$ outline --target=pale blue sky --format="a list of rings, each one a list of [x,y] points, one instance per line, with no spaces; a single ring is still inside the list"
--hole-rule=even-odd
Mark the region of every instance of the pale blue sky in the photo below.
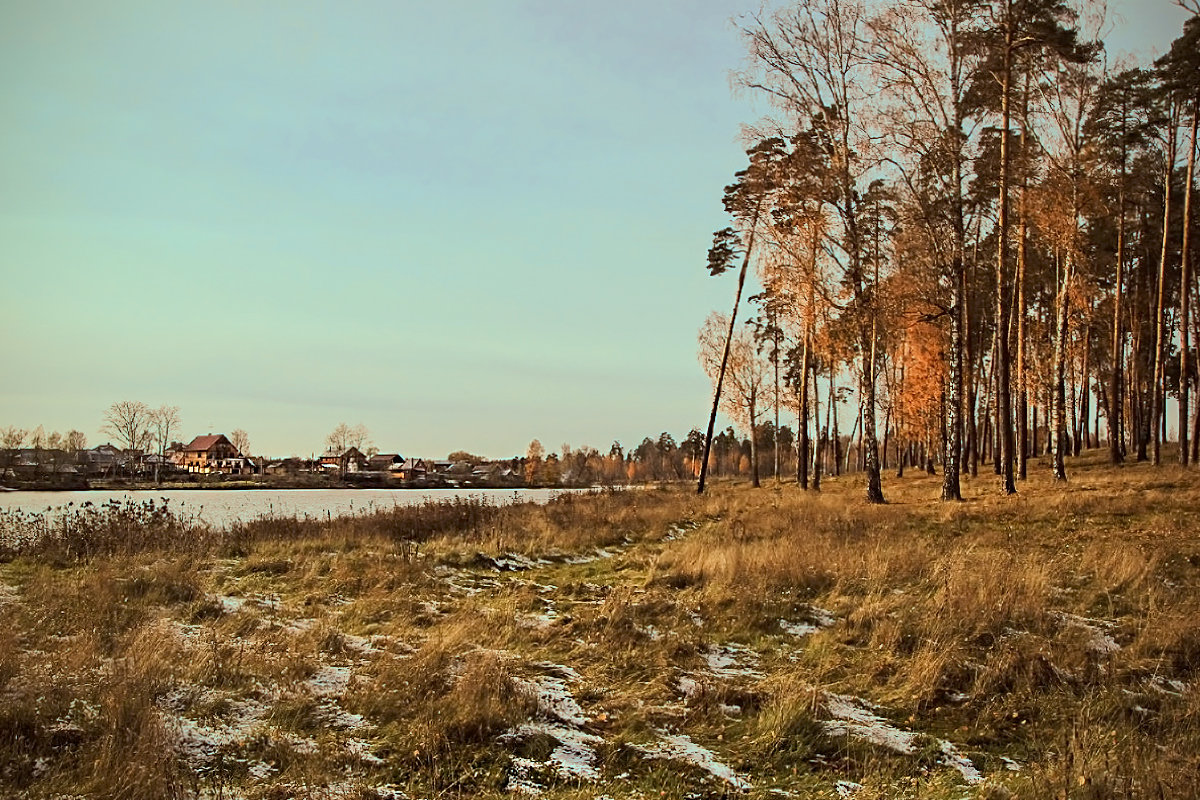
[[[122,398],[181,406],[186,435],[246,428],[254,449],[280,455],[320,451],[325,434],[340,422],[367,424],[381,449],[435,456],[461,447],[499,458],[521,452],[534,436],[548,446],[637,442],[666,429],[679,436],[704,420],[711,390],[694,357],[696,330],[711,308],[728,309],[732,281],[708,278],[704,266],[712,229],[724,226],[720,191],[743,161],[737,128],[763,110],[730,95],[727,76],[743,53],[729,18],[757,3],[712,1],[508,2],[0,2],[0,265],[5,311],[0,320],[0,425],[83,430],[97,444],[103,409]],[[1162,50],[1177,33],[1183,14],[1163,0],[1113,5],[1129,19],[1109,40],[1118,50]]]

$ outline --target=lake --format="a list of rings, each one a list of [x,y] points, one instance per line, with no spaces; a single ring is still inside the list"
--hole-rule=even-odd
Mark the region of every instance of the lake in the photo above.
[[[121,502],[168,501],[170,507],[186,518],[198,519],[215,526],[224,526],[231,522],[270,517],[322,518],[355,514],[368,514],[381,509],[461,498],[471,498],[498,504],[527,501],[544,502],[564,492],[581,490],[545,489],[434,489],[424,490],[370,489],[198,490],[174,490],[42,492],[33,491],[0,492],[0,509],[54,514],[71,504],[78,506],[86,502],[98,505],[114,500]]]

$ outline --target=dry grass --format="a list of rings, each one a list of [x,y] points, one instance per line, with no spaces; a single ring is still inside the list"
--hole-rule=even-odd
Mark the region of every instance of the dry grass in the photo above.
[[[963,504],[936,503],[938,478],[918,474],[888,484],[889,506],[866,507],[852,479],[826,481],[820,496],[782,487],[719,486],[700,499],[682,487],[563,497],[545,506],[488,506],[466,500],[328,521],[259,520],[224,531],[200,528],[152,507],[88,509],[59,527],[28,518],[0,520],[0,705],[0,796],[331,798],[501,795],[524,779],[552,796],[724,796],[733,786],[720,770],[647,754],[682,735],[764,796],[773,790],[832,797],[838,780],[860,785],[853,797],[1182,798],[1200,796],[1200,475],[1168,467],[1111,469],[1083,460],[1066,488],[1035,475],[1016,498],[998,497],[988,477],[968,484]],[[912,744],[905,755],[829,727],[832,696],[860,697]],[[941,748],[950,741],[987,780],[968,787]],[[574,746],[577,772],[556,767]]]

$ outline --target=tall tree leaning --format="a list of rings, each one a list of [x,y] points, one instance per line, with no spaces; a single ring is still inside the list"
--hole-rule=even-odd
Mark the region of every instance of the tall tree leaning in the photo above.
[[[733,228],[726,228],[716,232],[708,256],[708,266],[711,276],[719,275],[731,268],[741,249],[742,259],[734,302],[715,388],[714,397],[706,432],[704,449],[696,493],[702,494],[705,488],[716,417],[721,403],[721,396],[747,271],[754,245],[755,234],[772,186],[772,167],[783,154],[783,141],[773,138],[760,142],[748,152],[750,164],[736,175],[736,182],[725,188],[724,203],[726,211],[731,214],[742,228],[741,234]]]
[[[884,503],[876,427],[876,354],[874,315],[875,287],[864,266],[862,232],[860,228],[860,187],[869,170],[864,154],[871,150],[871,137],[865,126],[870,106],[869,60],[865,40],[866,11],[861,0],[812,0],[801,5],[783,8],[770,15],[751,15],[742,29],[750,63],[736,78],[742,87],[766,94],[781,113],[779,128],[816,131],[832,167],[834,188],[830,200],[840,223],[838,232],[829,239],[842,261],[845,285],[850,294],[862,371],[863,441],[867,501]]]

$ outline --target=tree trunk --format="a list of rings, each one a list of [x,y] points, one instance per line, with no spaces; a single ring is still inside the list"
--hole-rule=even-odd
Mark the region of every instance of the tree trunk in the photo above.
[[[799,416],[798,429],[797,466],[797,480],[802,489],[807,490],[809,486],[809,459],[810,455],[809,422],[809,337],[806,331],[803,344],[801,364],[801,383],[798,398]]]
[[[1056,317],[1055,321],[1051,408],[1051,427],[1049,438],[1052,449],[1052,473],[1055,481],[1066,481],[1064,454],[1066,426],[1066,396],[1065,373],[1067,352],[1068,293],[1074,256],[1068,248],[1056,300]]]
[[[1164,173],[1164,207],[1162,227],[1162,243],[1156,294],[1157,298],[1155,309],[1155,344],[1150,427],[1152,439],[1152,464],[1158,466],[1161,462],[1161,442],[1160,423],[1165,417],[1164,409],[1165,399],[1162,389],[1164,381],[1164,368],[1163,357],[1165,330],[1165,293],[1167,264],[1169,251],[1169,228],[1172,194],[1171,190],[1173,169],[1176,158],[1175,148],[1177,112],[1174,102],[1168,114],[1166,159]]]
[[[725,375],[741,297],[743,292],[748,265],[750,258],[762,201],[760,196],[753,215],[746,250],[740,270],[736,293],[717,383],[714,394],[714,398],[706,433],[704,453],[697,489],[697,494],[702,494],[705,488],[708,466],[708,458],[711,448],[714,426],[719,407],[723,383]]]
[[[996,283],[997,291],[995,319],[996,331],[996,362],[995,366],[997,451],[1002,494],[1016,494],[1013,466],[1013,451],[1014,443],[1012,425],[1009,337],[1009,307],[1007,258],[1009,232],[1008,205],[1010,162],[1009,145],[1011,117],[1010,105],[1013,40],[1013,27],[1010,8],[1005,33],[1005,41],[1000,79],[1001,101],[1000,158]]]
[[[1178,425],[1179,429],[1179,461],[1185,468],[1189,463],[1189,421],[1188,416],[1190,401],[1190,303],[1191,269],[1190,238],[1192,185],[1194,177],[1198,116],[1200,109],[1200,91],[1194,98],[1188,152],[1183,213],[1182,260],[1181,270],[1179,336],[1180,344],[1180,373]]]
[[[749,400],[750,438],[752,481],[752,486],[759,489],[761,485],[758,459],[757,436],[757,427],[756,423],[757,415],[757,390],[751,390]]]
[[[1124,363],[1122,317],[1122,302],[1126,237],[1125,179],[1127,156],[1124,129],[1124,112],[1123,108],[1121,138],[1122,142],[1121,165],[1118,190],[1118,231],[1114,288],[1113,334],[1111,350],[1109,401],[1109,454],[1112,465],[1122,464],[1124,460],[1124,436],[1123,415],[1124,393],[1122,368]]]
[[[833,476],[841,476],[841,464],[842,452],[839,428],[838,406],[832,373],[831,369],[830,384],[830,399],[829,412],[832,418],[832,428],[830,436],[831,453],[833,461]]]

